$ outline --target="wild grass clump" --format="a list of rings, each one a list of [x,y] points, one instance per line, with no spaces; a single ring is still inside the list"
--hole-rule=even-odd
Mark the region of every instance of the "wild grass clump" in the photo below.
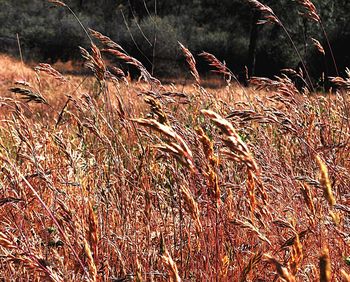
[[[28,72],[21,82],[7,83],[0,99],[1,112],[0,135],[0,260],[1,280],[106,281],[268,281],[342,281],[349,281],[349,237],[350,133],[348,103],[350,78],[334,78],[339,87],[335,94],[324,95],[300,93],[287,74],[272,79],[250,78],[250,89],[231,82],[234,74],[210,53],[201,53],[228,83],[224,89],[212,90],[203,88],[194,57],[184,45],[179,45],[195,79],[193,86],[163,85],[136,59],[129,56],[117,43],[97,32],[91,30],[91,38],[95,38],[90,50],[81,49],[82,55],[94,77],[66,77],[47,64],[40,64],[33,73]],[[113,72],[103,59],[106,52],[139,69],[140,81],[131,82],[120,68]],[[280,22],[269,7],[250,1],[263,12],[265,21]],[[50,2],[65,7],[62,1]]]

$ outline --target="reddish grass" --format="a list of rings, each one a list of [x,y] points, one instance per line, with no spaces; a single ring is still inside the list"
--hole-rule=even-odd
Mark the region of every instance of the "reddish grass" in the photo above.
[[[348,90],[341,90],[335,95],[302,95],[285,76],[276,81],[254,78],[255,87],[245,89],[234,84],[218,89],[203,89],[198,78],[195,85],[182,86],[174,85],[163,86],[144,69],[139,67],[147,83],[141,81],[132,83],[123,77],[116,77],[108,73],[98,48],[93,46],[93,53],[84,55],[95,75],[89,78],[68,76],[63,79],[47,66],[37,73],[7,57],[1,57],[2,75],[1,94],[0,155],[1,164],[0,185],[0,276],[2,280],[107,281],[181,281],[308,281],[339,281],[348,277],[349,236],[350,134],[348,107]],[[16,85],[46,99],[47,104],[24,103],[21,98],[34,99],[28,96],[11,93],[7,90],[19,79],[27,81]],[[140,64],[119,50],[115,54],[130,62]],[[196,75],[194,62],[190,70]]]

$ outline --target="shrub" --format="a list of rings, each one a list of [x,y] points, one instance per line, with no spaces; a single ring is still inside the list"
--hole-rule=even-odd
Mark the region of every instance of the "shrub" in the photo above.
[[[153,68],[159,76],[176,76],[180,70],[178,62],[179,54],[178,41],[183,41],[181,29],[176,25],[177,23],[173,17],[165,17],[163,18],[154,16],[148,17],[139,22],[135,18],[130,26],[131,27],[121,29],[118,42],[131,54],[142,61],[149,70],[151,70],[154,63]]]

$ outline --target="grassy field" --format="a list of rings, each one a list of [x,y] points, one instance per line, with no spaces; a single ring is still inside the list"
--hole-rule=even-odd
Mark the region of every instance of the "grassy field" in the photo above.
[[[91,51],[81,50],[94,76],[63,76],[48,65],[41,65],[35,70],[7,56],[0,56],[0,116],[0,280],[5,281],[242,281],[350,281],[349,219],[350,183],[350,135],[348,90],[349,80],[339,80],[339,84],[346,87],[335,94],[301,94],[286,76],[274,81],[262,78],[253,78],[248,89],[234,82],[234,77],[223,64],[206,54],[208,60],[228,81],[223,80],[224,87],[217,89],[204,88],[190,53],[182,47],[194,78],[192,85],[163,85],[148,73],[138,61],[128,56],[109,42],[109,53],[138,67],[144,79],[132,82],[118,69],[108,71],[98,48],[94,44]],[[95,34],[104,43],[108,40]]]

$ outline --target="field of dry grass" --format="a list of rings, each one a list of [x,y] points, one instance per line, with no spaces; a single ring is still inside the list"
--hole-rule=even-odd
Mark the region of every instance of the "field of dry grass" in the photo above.
[[[192,56],[185,47],[181,46],[194,78],[192,85],[163,85],[137,61],[101,35],[92,34],[108,47],[103,50],[138,68],[142,76],[140,81],[130,82],[120,69],[107,69],[99,49],[93,44],[91,51],[81,50],[87,66],[95,75],[90,77],[63,76],[48,65],[40,65],[34,70],[7,56],[0,56],[0,167],[0,280],[5,281],[289,281],[349,281],[350,250],[349,245],[350,217],[350,163],[349,78],[334,80],[341,86],[335,95],[301,94],[287,76],[274,80],[255,78],[250,81],[250,88],[241,87],[226,67],[209,54],[203,54],[212,66],[228,79],[226,86],[219,89],[207,89],[203,87]]]

